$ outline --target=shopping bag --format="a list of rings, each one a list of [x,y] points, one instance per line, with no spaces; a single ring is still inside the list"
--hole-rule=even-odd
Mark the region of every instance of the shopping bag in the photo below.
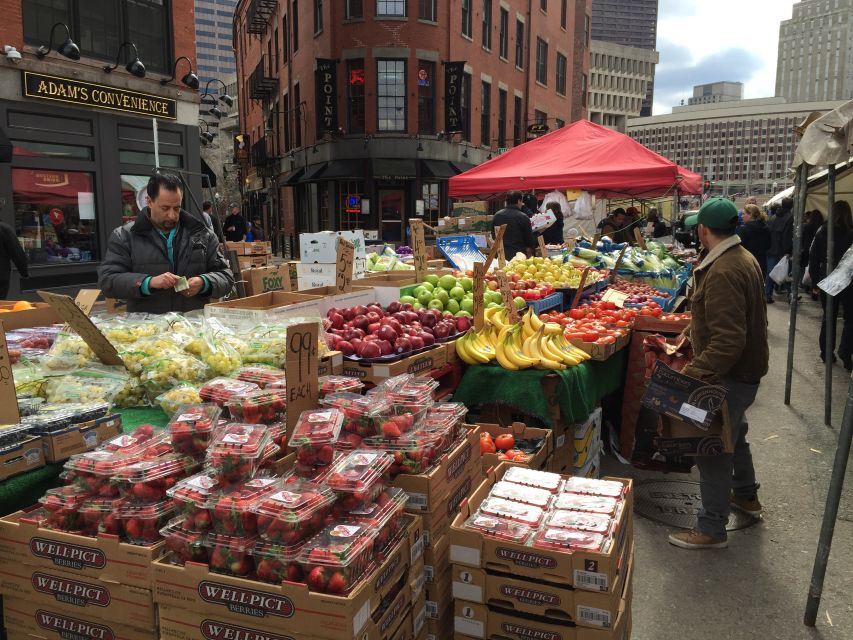
[[[780,286],[790,279],[788,275],[789,267],[789,257],[784,255],[771,271],[769,275],[770,279]]]
[[[806,265],[803,277],[801,284],[804,288],[810,288],[812,285],[812,281],[808,265]]]

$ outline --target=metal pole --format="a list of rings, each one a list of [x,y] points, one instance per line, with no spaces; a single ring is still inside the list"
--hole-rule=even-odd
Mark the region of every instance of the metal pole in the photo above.
[[[159,145],[158,126],[156,118],[152,118],[153,141],[155,161],[155,170],[159,170],[160,166],[159,157]]]
[[[793,276],[790,307],[788,344],[784,401],[785,405],[790,405],[796,327],[797,317],[799,285],[801,278],[801,271],[800,258],[802,239],[801,223],[805,207],[808,184],[808,176],[809,166],[804,162],[799,168],[796,179],[797,187],[795,193],[793,232]]]
[[[836,325],[834,312],[836,303],[835,297],[824,293],[826,302],[825,307],[825,343],[824,347],[825,357],[825,405],[824,420],[826,425],[830,425],[832,417],[832,367],[834,356],[835,335]],[[836,166],[832,163],[828,168],[827,180],[828,194],[828,219],[826,228],[827,246],[826,275],[830,274],[834,268],[834,212],[836,177]]]
[[[853,435],[853,376],[848,385],[848,396],[844,412],[823,519],[809,590],[804,620],[806,626],[814,627],[819,606],[838,512]]]

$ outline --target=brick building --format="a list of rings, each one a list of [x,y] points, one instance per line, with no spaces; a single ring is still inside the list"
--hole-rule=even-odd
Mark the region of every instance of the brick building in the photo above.
[[[427,224],[448,213],[447,178],[539,133],[585,116],[589,65],[590,0],[341,0],[240,0],[235,12],[234,39],[238,71],[240,127],[250,142],[243,169],[249,207],[267,215],[273,232],[284,239],[285,251],[294,250],[297,233],[325,229],[377,229],[381,240],[399,241],[405,238],[408,217],[422,214]]]
[[[155,166],[152,117],[158,120],[160,166],[182,173],[189,185],[185,207],[196,210],[189,193],[201,193],[197,92],[180,82],[195,64],[195,32],[193,0],[116,0],[98,4],[76,0],[0,0],[0,74],[0,219],[13,227],[28,256],[30,278],[22,279],[13,271],[9,297],[34,297],[35,290],[92,286],[97,283],[97,270],[111,231],[138,212],[138,196]],[[180,57],[176,78],[169,80],[176,61]]]

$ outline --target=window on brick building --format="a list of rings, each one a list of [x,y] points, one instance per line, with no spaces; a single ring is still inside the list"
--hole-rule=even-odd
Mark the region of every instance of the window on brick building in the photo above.
[[[284,105],[284,151],[287,152],[292,148],[292,129],[291,122],[292,120],[290,94],[285,93],[283,97]]]
[[[347,19],[359,19],[363,18],[363,0],[346,0],[346,11],[345,15]]]
[[[470,38],[472,34],[472,15],[471,4],[472,0],[461,0],[461,30],[463,35]]]
[[[483,81],[481,85],[481,145],[491,148],[490,130],[491,112],[491,84],[487,82]]]
[[[365,129],[365,71],[363,59],[347,60],[347,131],[351,133],[363,133]]]
[[[561,95],[566,95],[567,73],[567,58],[563,55],[557,52],[556,63],[556,92]]]
[[[316,34],[322,31],[323,27],[323,0],[314,0],[314,33]]]
[[[513,136],[513,145],[518,147],[522,142],[522,113],[523,107],[522,102],[522,98],[515,95],[514,100]]]
[[[524,68],[524,22],[517,19],[516,22],[516,32],[515,55],[515,65],[519,68]]]
[[[547,74],[548,52],[548,44],[543,40],[537,37],[536,48],[536,80],[542,84],[547,86]]]
[[[508,42],[509,36],[508,32],[509,12],[501,6],[500,11],[499,40],[499,54],[502,59],[507,59],[508,55]]]
[[[482,46],[486,49],[491,49],[492,45],[492,0],[483,0],[482,34]]]
[[[506,129],[507,107],[507,91],[504,89],[499,89],[498,120],[498,131],[497,144],[498,148],[506,148]]]
[[[376,9],[376,15],[379,16],[406,17],[406,0],[377,0]]]
[[[586,74],[581,74],[581,98],[583,106],[587,106],[588,102],[588,79]]]
[[[560,15],[560,24],[561,28],[565,30],[567,27],[567,0],[561,0]]]
[[[275,54],[275,64],[276,70],[280,66],[281,60],[280,61],[279,31],[277,27],[274,32]]]
[[[288,21],[288,15],[284,14],[282,21],[282,37],[283,41],[282,46],[282,61],[286,64],[289,60],[290,39],[290,35]]]
[[[433,22],[437,22],[437,11],[436,0],[419,0],[419,12],[418,17],[419,19]]]
[[[435,134],[435,63],[430,61],[418,61],[418,76],[417,81],[418,103],[418,132],[422,134]]]
[[[300,85],[298,82],[294,84],[294,99],[293,103],[294,125],[294,135],[295,147],[300,148],[302,145],[302,129],[303,107],[301,103],[301,98]]]
[[[542,11],[547,13],[547,0],[540,0],[540,8]]]
[[[381,60],[377,61],[377,115],[379,131],[406,131],[406,60]]]
[[[471,141],[471,102],[472,80],[470,73],[463,73],[462,89],[460,97],[460,112],[462,123],[462,139],[466,141]]]
[[[291,13],[293,30],[292,40],[293,44],[293,53],[297,52],[299,48],[299,23],[298,0],[293,0]]]
[[[564,127],[565,125],[565,121],[559,118],[555,118],[555,129],[559,129]]]

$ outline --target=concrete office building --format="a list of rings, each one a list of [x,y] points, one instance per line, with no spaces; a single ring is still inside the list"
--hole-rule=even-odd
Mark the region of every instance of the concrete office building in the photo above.
[[[836,101],[789,103],[783,98],[776,97],[677,107],[669,114],[629,120],[628,135],[658,153],[714,182],[713,193],[730,195],[767,193],[792,184],[793,175],[789,170],[796,145],[793,129],[813,112],[828,112],[843,103]]]
[[[609,127],[622,133],[626,133],[628,119],[640,116],[649,84],[653,81],[655,66],[659,60],[659,55],[656,51],[593,40],[591,44],[590,56],[589,118],[593,122]]]
[[[602,41],[649,50],[656,50],[658,11],[658,0],[592,0],[592,40]],[[652,112],[654,89],[654,70],[652,70],[652,76],[647,88],[645,99],[641,109],[641,116],[650,116]]]
[[[230,74],[237,74],[232,39],[234,9],[238,0],[194,0],[195,7],[196,41],[197,52],[198,74],[203,88],[208,80],[216,78],[221,79]],[[221,86],[214,82],[210,87],[211,92],[219,93]]]
[[[723,102],[738,101],[743,99],[743,83],[739,82],[732,82],[722,81],[708,84],[694,86],[693,91],[693,96],[687,101],[690,106]]]
[[[791,102],[846,100],[853,98],[853,74],[851,54],[853,50],[853,32],[851,28],[851,14],[853,10],[853,0],[803,0],[793,6],[792,19],[781,22],[777,64],[776,95],[785,97]]]

